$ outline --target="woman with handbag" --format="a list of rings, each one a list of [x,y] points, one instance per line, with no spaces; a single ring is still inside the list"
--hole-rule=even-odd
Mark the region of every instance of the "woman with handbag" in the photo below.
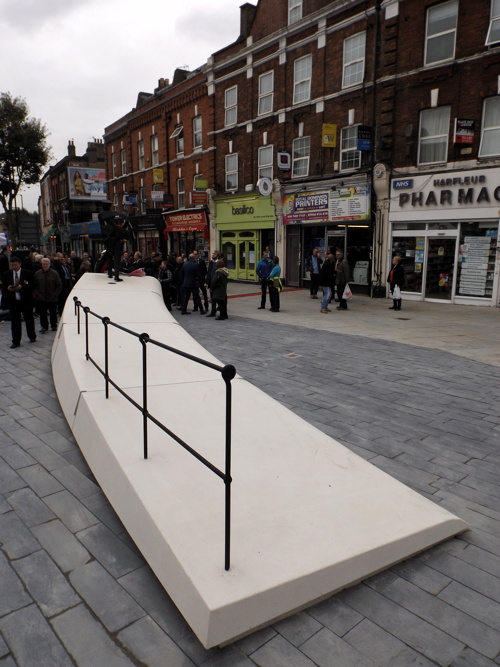
[[[400,262],[401,262],[401,257],[397,255],[393,257],[393,265],[388,275],[387,281],[390,285],[393,301],[393,306],[388,309],[397,311],[401,310],[401,292],[404,282],[404,269]]]

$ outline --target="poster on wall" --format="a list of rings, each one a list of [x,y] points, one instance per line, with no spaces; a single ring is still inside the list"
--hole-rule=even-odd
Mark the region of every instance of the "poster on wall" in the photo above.
[[[371,215],[370,206],[370,188],[367,184],[358,186],[340,187],[332,191],[312,192],[285,195],[282,200],[283,212],[283,224],[289,224],[309,223],[314,224],[326,224],[330,222],[364,220],[369,219]]]
[[[327,192],[312,192],[300,194],[291,194],[283,197],[283,220],[284,224],[295,224],[303,222],[308,222],[327,223],[329,214],[329,197]]]
[[[330,220],[364,220],[370,218],[370,189],[368,185],[362,185],[354,187],[341,187],[335,190],[330,193]]]
[[[106,200],[106,173],[104,169],[80,167],[68,167],[68,173],[69,195],[71,199],[100,200]]]

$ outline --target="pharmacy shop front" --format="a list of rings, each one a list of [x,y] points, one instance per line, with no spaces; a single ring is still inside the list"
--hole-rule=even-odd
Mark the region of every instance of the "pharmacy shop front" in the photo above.
[[[405,272],[403,298],[417,300],[468,305],[499,306],[499,283],[500,251],[497,244],[500,213],[500,168],[452,172],[394,178],[391,183],[390,232],[390,249],[387,259],[387,273],[391,267],[393,255],[399,255]]]

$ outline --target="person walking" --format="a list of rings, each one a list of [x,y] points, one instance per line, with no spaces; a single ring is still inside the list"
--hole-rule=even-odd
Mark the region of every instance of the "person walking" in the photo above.
[[[281,272],[281,268],[279,264],[279,257],[274,255],[273,262],[273,267],[269,276],[269,294],[271,305],[270,312],[279,312],[280,308],[280,300],[281,282],[280,278]]]
[[[34,286],[35,308],[40,320],[40,333],[46,333],[48,330],[50,317],[50,326],[52,331],[57,331],[57,312],[59,295],[63,287],[61,279],[57,271],[51,268],[50,260],[47,258],[42,258],[41,263],[42,268],[34,274]],[[49,319],[47,315],[47,310],[49,313]]]
[[[215,317],[217,309],[217,304],[212,292],[211,285],[217,269],[217,263],[220,258],[220,254],[218,250],[214,250],[212,254],[211,259],[208,264],[207,271],[205,279],[206,286],[210,291],[210,297],[211,307],[210,312],[206,317]]]
[[[194,249],[193,254],[195,258],[195,262],[198,264],[199,276],[199,288],[203,297],[204,301],[205,311],[208,312],[208,296],[206,284],[207,266],[205,260],[201,258],[198,251]]]
[[[199,311],[201,315],[205,314],[200,298],[198,284],[199,286],[199,267],[195,260],[195,256],[191,253],[189,256],[188,261],[184,263],[183,272],[183,301],[181,311],[181,315],[190,314],[187,310],[187,308],[190,296],[193,295],[194,311],[200,310]]]
[[[318,278],[319,286],[323,291],[323,297],[321,303],[321,308],[320,312],[324,314],[331,312],[328,306],[330,302],[335,285],[336,277],[336,271],[334,263],[334,256],[328,252],[325,255],[325,260],[321,268]]]
[[[310,275],[310,295],[312,299],[318,299],[317,294],[319,286],[319,277],[321,268],[323,261],[320,255],[320,252],[318,248],[314,248],[311,254],[307,259],[306,264],[306,269]]]
[[[343,256],[342,250],[338,249],[336,251],[336,262],[335,266],[336,274],[336,285],[339,304],[336,310],[347,310],[348,308],[346,299],[343,298],[343,293],[346,285],[350,279],[350,270],[348,262]]]
[[[400,311],[402,302],[401,296],[401,292],[404,282],[404,269],[400,262],[401,262],[401,257],[397,255],[393,257],[393,264],[387,278],[393,298],[393,306],[389,308],[391,310]]]
[[[227,310],[227,295],[228,271],[223,260],[221,259],[217,261],[216,269],[210,288],[217,305],[220,314],[214,319],[219,320],[224,320],[228,319]]]
[[[168,311],[172,312],[171,301],[171,295],[172,273],[167,265],[167,261],[163,260],[160,265],[157,277],[159,281],[161,286],[164,303]]]
[[[258,309],[265,309],[266,303],[266,296],[268,287],[269,279],[270,274],[273,268],[273,261],[269,258],[269,254],[267,250],[263,250],[262,257],[257,265],[256,272],[261,282],[261,304]]]
[[[12,349],[19,347],[21,342],[22,332],[22,319],[24,318],[27,334],[31,343],[36,342],[36,336],[33,312],[34,300],[33,301],[34,279],[33,273],[25,269],[21,269],[21,259],[14,255],[11,259],[11,269],[3,274],[2,279],[2,286],[6,296],[6,300],[11,316]]]

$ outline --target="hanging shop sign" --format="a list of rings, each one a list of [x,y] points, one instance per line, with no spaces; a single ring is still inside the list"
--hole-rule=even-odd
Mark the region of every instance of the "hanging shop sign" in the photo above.
[[[206,205],[208,201],[208,196],[206,191],[193,191],[191,194],[191,199],[193,204],[196,205]]]
[[[371,151],[372,147],[372,128],[368,126],[359,125],[357,128],[357,149],[361,151]]]
[[[164,176],[163,169],[159,168],[156,168],[152,170],[153,176],[153,183],[158,184],[163,184],[164,182]]]
[[[460,119],[456,118],[455,122],[454,143],[461,144],[472,144],[474,140],[475,130],[475,119]]]
[[[328,147],[335,148],[337,144],[337,124],[322,124],[322,147]]]
[[[158,201],[163,202],[164,196],[164,191],[154,190],[152,191],[151,192],[151,200],[154,201]]]
[[[277,167],[279,171],[291,171],[291,153],[288,151],[277,151]]]

